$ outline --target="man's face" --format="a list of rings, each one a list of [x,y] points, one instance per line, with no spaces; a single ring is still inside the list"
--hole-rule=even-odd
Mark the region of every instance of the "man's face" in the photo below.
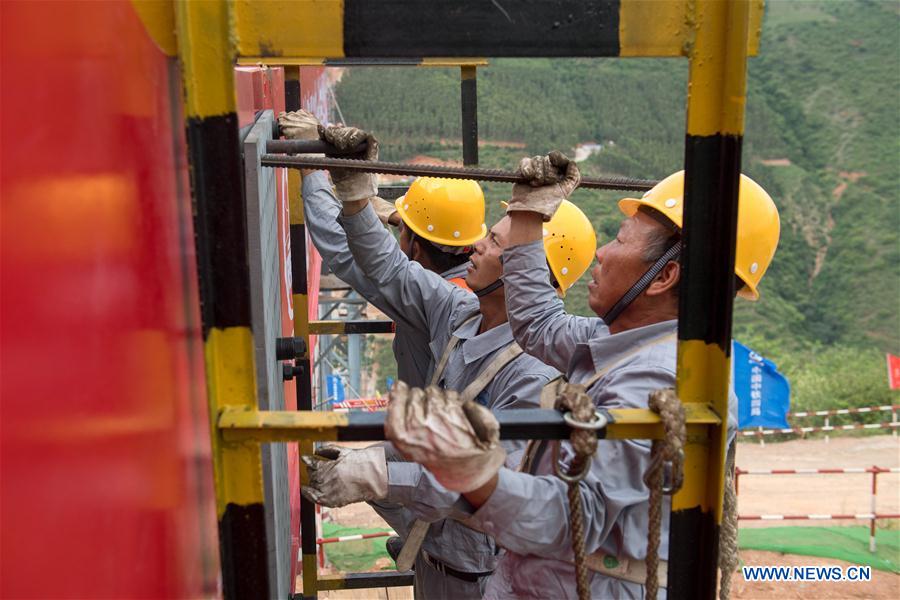
[[[501,256],[503,249],[508,245],[508,237],[511,223],[509,217],[504,217],[493,226],[487,236],[474,244],[474,251],[470,257],[471,265],[467,268],[466,283],[472,290],[480,290],[494,283],[502,274]]]
[[[644,259],[644,253],[652,232],[664,227],[648,216],[638,211],[634,216],[627,218],[622,222],[615,238],[596,251],[597,263],[591,271],[591,280],[588,285],[589,290],[588,303],[593,312],[599,316],[604,315],[631,287],[647,270],[650,266]]]

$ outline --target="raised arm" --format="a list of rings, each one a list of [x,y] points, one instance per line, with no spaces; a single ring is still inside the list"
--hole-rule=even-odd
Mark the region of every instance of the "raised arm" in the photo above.
[[[525,351],[562,372],[566,372],[576,345],[597,337],[608,335],[608,330],[601,319],[571,315],[566,312],[562,301],[551,284],[542,241],[539,236],[537,240],[508,248],[503,252],[503,279],[506,291],[507,314],[515,339]],[[511,213],[512,227],[516,227],[516,222],[529,217],[534,213]],[[538,237],[541,229],[538,220]]]
[[[517,170],[530,183],[514,185],[507,212],[510,218],[509,247],[504,251],[503,262],[507,309],[515,338],[525,351],[554,366],[562,372],[566,372],[576,345],[609,332],[600,319],[568,315],[552,284],[543,245],[544,229],[543,223],[551,219],[559,207],[578,185],[581,177],[576,165],[558,152],[552,152],[548,155],[522,159]]]
[[[364,202],[362,210],[349,215],[346,207],[339,221],[347,235],[348,245],[356,263],[369,280],[376,286],[383,305],[393,311],[403,314],[405,320],[412,326],[432,333],[438,329],[447,330],[446,324],[454,307],[467,300],[471,294],[447,282],[437,274],[427,270],[418,263],[409,259],[401,250],[396,239],[385,230],[369,202]]]
[[[355,263],[347,242],[346,234],[338,222],[342,204],[335,196],[326,173],[322,171],[311,171],[303,176],[302,193],[304,199],[303,208],[306,226],[314,245],[331,271],[369,301],[375,303],[378,299],[377,288]]]

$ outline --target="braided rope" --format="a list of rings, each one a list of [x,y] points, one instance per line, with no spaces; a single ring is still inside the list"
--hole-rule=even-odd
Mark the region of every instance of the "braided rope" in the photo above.
[[[648,517],[649,521],[646,566],[645,597],[652,600],[657,597],[659,585],[658,576],[659,550],[662,515],[662,494],[675,494],[683,482],[684,447],[686,436],[686,426],[684,409],[674,390],[668,388],[652,392],[649,397],[649,408],[659,415],[665,430],[665,439],[653,441],[651,452],[651,463],[644,475],[644,481],[649,489],[649,502]],[[664,489],[665,466],[671,464],[671,485]]]
[[[576,586],[579,600],[587,600],[591,598],[588,570],[585,560],[584,535],[584,526],[581,497],[578,483],[589,469],[591,458],[597,450],[597,437],[594,431],[582,429],[572,429],[569,440],[576,454],[568,469],[567,490],[570,512],[570,523],[572,534],[572,545],[576,574]],[[568,384],[556,399],[556,408],[560,410],[569,410],[576,421],[588,423],[594,419],[594,403],[586,393],[584,386]]]
[[[740,561],[738,545],[737,495],[734,484],[734,476],[735,450],[733,445],[727,456],[725,472],[722,525],[720,531],[720,543],[718,564],[721,575],[719,596],[720,600],[728,600],[730,597],[732,577]]]

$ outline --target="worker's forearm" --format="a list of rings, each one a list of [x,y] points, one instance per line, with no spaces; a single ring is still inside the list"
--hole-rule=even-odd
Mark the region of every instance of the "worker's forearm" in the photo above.
[[[356,214],[362,211],[369,203],[369,199],[362,199],[364,200],[351,201],[347,201],[343,202],[342,214],[346,216],[351,216]]]
[[[512,246],[525,244],[542,239],[543,235],[543,217],[540,213],[525,211],[512,211],[508,213],[511,220],[511,224],[509,236],[509,245]]]
[[[498,480],[497,474],[494,474],[488,482],[475,490],[463,494],[467,501],[476,509],[480,508],[484,504],[486,503],[496,488]]]

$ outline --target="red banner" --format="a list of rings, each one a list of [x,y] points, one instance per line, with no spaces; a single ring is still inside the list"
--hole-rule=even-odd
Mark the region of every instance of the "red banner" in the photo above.
[[[887,361],[889,385],[891,389],[900,389],[900,357],[890,354],[886,354]]]

